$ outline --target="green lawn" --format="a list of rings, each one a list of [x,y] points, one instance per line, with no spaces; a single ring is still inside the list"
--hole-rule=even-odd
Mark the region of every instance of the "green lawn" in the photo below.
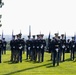
[[[23,59],[22,63],[13,63],[9,62],[10,58],[10,50],[9,52],[8,50],[6,55],[2,55],[2,63],[0,63],[0,75],[76,75],[76,62],[72,61],[69,60],[70,56],[69,52],[68,55],[66,52],[66,61],[59,64],[61,65],[53,67],[52,65],[52,61],[50,61],[50,54],[49,53],[45,53],[44,62],[40,63],[35,62],[37,63],[35,63],[31,61],[27,60],[29,61],[25,60],[26,57],[24,53],[23,55]]]

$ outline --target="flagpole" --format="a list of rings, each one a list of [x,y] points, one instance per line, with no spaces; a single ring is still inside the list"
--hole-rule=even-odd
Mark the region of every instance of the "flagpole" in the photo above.
[[[29,35],[31,39],[31,25],[29,25]]]
[[[2,31],[2,41],[3,39],[3,29]]]

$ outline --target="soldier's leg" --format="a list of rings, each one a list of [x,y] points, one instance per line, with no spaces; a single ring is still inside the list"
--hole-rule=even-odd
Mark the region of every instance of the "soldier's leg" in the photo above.
[[[50,57],[51,61],[53,57],[52,53],[53,54],[51,50],[51,59]]]
[[[20,62],[22,62],[22,49],[20,52]]]
[[[28,59],[28,49],[26,49],[26,59]]]
[[[74,49],[73,51],[73,61],[74,59]]]
[[[0,49],[0,64],[1,62],[1,54],[2,54]]]
[[[63,62],[65,59],[65,50],[63,50]]]
[[[35,63],[37,59],[37,50],[35,50],[35,59],[34,57],[35,61],[34,59]]]
[[[38,51],[38,62],[40,62],[40,51]]]
[[[59,52],[57,52],[57,66],[59,66],[59,61],[60,57],[59,56]]]
[[[11,50],[11,61],[13,61],[13,50]]]
[[[70,52],[70,58],[72,61],[72,55],[73,57],[72,53],[72,49]]]
[[[31,53],[33,53],[31,49],[30,52],[30,60],[32,61],[33,54]]]
[[[6,54],[6,49],[4,49],[4,54]]]
[[[2,55],[3,53],[3,47],[2,49]]]
[[[24,55],[25,51],[25,49],[24,47],[22,52],[23,52]]]
[[[42,50],[42,54],[41,58],[42,58],[41,60],[43,63],[44,59],[44,50]]]
[[[17,50],[16,53],[16,61],[18,64],[19,60],[19,50]]]
[[[53,53],[53,66],[55,66],[55,53]]]

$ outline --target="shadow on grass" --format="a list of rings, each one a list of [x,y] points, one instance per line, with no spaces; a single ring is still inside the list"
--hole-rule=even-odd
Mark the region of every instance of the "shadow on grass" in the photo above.
[[[38,68],[41,67],[51,65],[53,63],[49,63],[47,64],[41,65],[33,67],[26,68],[21,70],[19,70],[12,72],[5,74],[3,75],[8,75],[15,74],[16,73],[25,71]],[[54,66],[50,66],[48,68],[52,67]]]
[[[64,60],[66,61],[71,61],[71,59],[69,58],[67,59]]]
[[[18,63],[10,61],[5,61],[2,63],[14,64],[18,64]]]

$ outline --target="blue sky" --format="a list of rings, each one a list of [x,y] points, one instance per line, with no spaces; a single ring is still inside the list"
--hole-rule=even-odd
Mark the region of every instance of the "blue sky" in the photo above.
[[[1,21],[3,26],[1,27],[0,32],[3,30],[4,32],[4,34],[11,34],[12,32],[12,30],[14,30],[14,34],[16,34],[20,32],[20,29],[22,33],[28,35],[29,33],[29,25],[31,25],[31,34],[34,35],[32,34],[37,34],[41,32],[42,33],[45,35],[48,35],[50,31],[52,35],[56,32],[59,32],[61,34],[66,32],[67,35],[74,35],[75,32],[76,34],[76,0],[3,0],[5,5],[1,8],[3,9],[0,9],[0,13],[2,14],[2,19]]]

